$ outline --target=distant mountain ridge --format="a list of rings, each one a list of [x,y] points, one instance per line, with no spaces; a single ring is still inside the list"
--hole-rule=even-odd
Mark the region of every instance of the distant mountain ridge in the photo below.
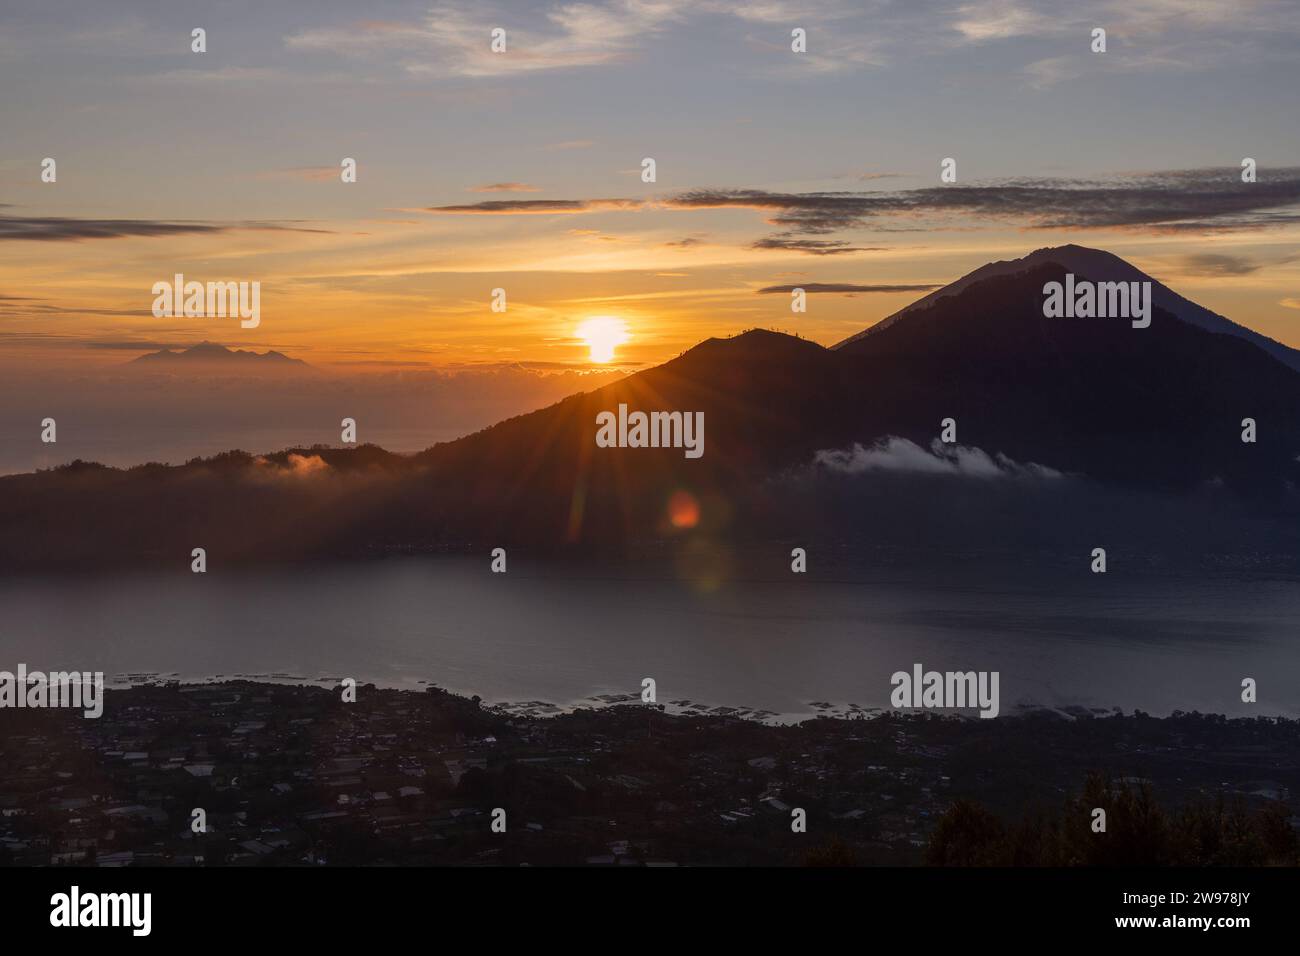
[[[128,365],[147,365],[159,367],[189,367],[201,365],[241,370],[256,366],[261,370],[308,370],[314,368],[302,360],[291,358],[273,349],[263,353],[249,350],[231,349],[216,343],[205,341],[186,349],[174,351],[168,348],[142,355],[130,361]]]

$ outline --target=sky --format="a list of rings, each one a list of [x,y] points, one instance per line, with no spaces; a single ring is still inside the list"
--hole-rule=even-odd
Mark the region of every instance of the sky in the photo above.
[[[631,0],[487,3],[334,2],[44,2],[0,9],[0,369],[112,369],[143,351],[209,342],[280,351],[341,375],[402,370],[638,368],[661,363],[708,337],[777,327],[830,346],[983,263],[1070,241],[1112,250],[1204,306],[1300,348],[1300,131],[1294,94],[1300,74],[1300,3],[1268,0],[996,0],[992,2]],[[179,272],[191,280],[261,282],[261,324],[248,330],[231,318],[154,318],[152,285]],[[788,285],[837,288],[810,295],[807,313],[791,313]],[[600,349],[578,332],[592,321],[617,334]],[[1243,157],[1258,162],[1257,183],[1239,181]],[[942,159],[956,159],[957,182],[940,182]],[[357,182],[340,181],[343,158],[357,160]],[[206,30],[206,52],[191,51],[193,28]],[[41,181],[44,158],[56,159],[57,181]],[[1091,52],[1095,27],[1106,29],[1106,52]],[[806,30],[806,53],[791,50],[793,29]],[[493,28],[505,29],[506,51],[491,51]],[[506,289],[506,312],[491,311],[495,288]],[[655,159],[655,182],[642,181],[644,158]]]

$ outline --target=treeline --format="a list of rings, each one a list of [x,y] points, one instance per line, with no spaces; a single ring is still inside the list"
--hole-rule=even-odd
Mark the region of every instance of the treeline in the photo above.
[[[923,856],[929,866],[1300,866],[1300,836],[1291,824],[1292,813],[1285,804],[1275,800],[1251,811],[1240,797],[1230,801],[1221,797],[1198,800],[1170,812],[1156,802],[1150,785],[1117,784],[1098,772],[1089,775],[1081,794],[1068,798],[1060,809],[1030,812],[1017,823],[1007,823],[973,801],[959,800],[945,812],[932,833]],[[1096,831],[1097,809],[1105,810],[1105,832]]]

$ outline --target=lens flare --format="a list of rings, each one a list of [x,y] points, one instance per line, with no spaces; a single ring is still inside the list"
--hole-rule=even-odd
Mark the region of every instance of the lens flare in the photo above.
[[[677,491],[670,498],[667,507],[667,511],[670,524],[676,529],[689,529],[697,526],[700,516],[700,508],[696,499],[686,491]]]

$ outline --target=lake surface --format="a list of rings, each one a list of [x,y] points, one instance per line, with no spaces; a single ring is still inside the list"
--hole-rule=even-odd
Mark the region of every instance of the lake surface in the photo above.
[[[348,677],[387,686],[417,688],[427,682],[492,703],[541,701],[568,708],[600,695],[639,694],[643,677],[655,678],[659,701],[748,708],[786,719],[888,706],[891,674],[920,662],[926,669],[999,671],[1002,713],[1024,706],[1140,709],[1161,716],[1174,710],[1300,716],[1300,583],[1290,577],[1224,573],[1104,575],[1053,567],[958,574],[900,568],[843,567],[816,574],[756,575],[679,575],[671,567],[629,566],[599,568],[533,563],[512,557],[508,574],[490,574],[487,558],[411,557],[309,569],[120,574],[94,577],[13,578],[0,582],[0,668],[104,670],[105,675],[158,674],[185,680],[241,677],[311,680]],[[1258,681],[1259,702],[1252,706],[1239,700],[1242,677]]]

